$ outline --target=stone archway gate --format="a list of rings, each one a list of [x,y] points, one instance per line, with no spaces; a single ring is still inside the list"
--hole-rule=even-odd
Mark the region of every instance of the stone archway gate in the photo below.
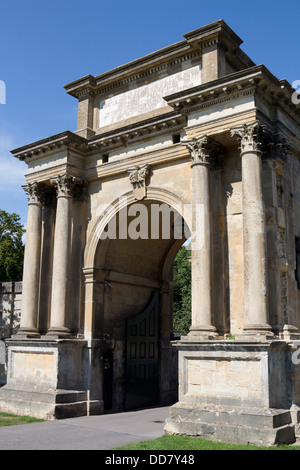
[[[27,163],[28,219],[26,241],[21,328],[7,343],[9,353],[8,384],[0,390],[0,409],[52,418],[103,412],[103,390],[100,378],[103,345],[117,338],[104,338],[102,298],[96,285],[105,285],[107,270],[106,245],[101,236],[116,213],[115,207],[129,207],[136,202],[147,205],[151,201],[165,203],[183,216],[192,234],[192,322],[190,334],[178,343],[180,375],[179,402],[171,408],[171,416],[166,425],[166,432],[201,435],[216,439],[256,443],[293,442],[295,438],[299,403],[298,370],[292,359],[300,324],[299,272],[297,247],[300,236],[299,214],[300,186],[300,129],[299,108],[293,102],[293,89],[286,81],[277,79],[262,65],[257,67],[240,47],[242,41],[222,20],[184,35],[182,41],[95,77],[88,75],[65,86],[67,92],[78,99],[78,128],[74,133],[67,131],[15,150],[12,155]],[[159,275],[150,281],[158,290],[169,289],[172,260],[180,244],[173,242],[162,259]],[[170,341],[164,337],[164,347],[170,347]]]

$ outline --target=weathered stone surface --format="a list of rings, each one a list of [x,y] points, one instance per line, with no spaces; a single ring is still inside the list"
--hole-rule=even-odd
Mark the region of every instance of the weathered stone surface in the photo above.
[[[178,344],[179,370],[179,400],[167,425],[168,432],[195,434],[217,439],[257,443],[292,442],[299,430],[300,376],[296,359],[300,324],[300,129],[299,110],[291,101],[293,90],[287,82],[277,79],[262,65],[256,66],[240,48],[241,40],[222,20],[184,35],[184,40],[96,77],[89,75],[66,85],[66,91],[78,100],[78,127],[75,132],[65,131],[11,152],[28,165],[26,180],[29,196],[29,227],[25,259],[21,329],[8,343],[8,383],[0,392],[0,407],[34,412],[34,406],[47,416],[102,412],[106,405],[118,411],[125,408],[128,379],[128,358],[133,351],[143,354],[145,344],[141,327],[139,342],[130,350],[128,322],[146,309],[157,292],[158,330],[151,351],[157,351],[157,404],[177,399],[177,351],[172,345],[173,259],[185,240],[191,238],[192,254],[192,322],[190,334]],[[1,321],[10,327],[5,339],[15,333],[11,328],[16,295],[3,291]],[[142,356],[136,371],[146,371]]]
[[[289,444],[295,442],[297,429],[291,408],[292,402],[291,391],[295,385],[296,377],[290,374],[290,348],[284,341],[264,343],[244,342],[213,341],[190,344],[184,342],[178,343],[180,372],[179,377],[179,402],[171,407],[170,417],[166,423],[165,429],[167,433],[193,435],[220,441],[245,443],[261,445]]]

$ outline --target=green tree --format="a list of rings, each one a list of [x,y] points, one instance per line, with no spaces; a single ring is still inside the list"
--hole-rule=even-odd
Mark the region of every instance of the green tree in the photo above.
[[[173,302],[173,326],[174,330],[179,332],[184,335],[188,334],[191,324],[191,274],[190,251],[183,247],[181,247],[174,260],[173,277],[174,281]]]
[[[23,267],[24,247],[22,237],[25,232],[24,226],[20,222],[20,216],[14,213],[10,214],[4,210],[0,210],[0,282],[18,281],[22,280]]]

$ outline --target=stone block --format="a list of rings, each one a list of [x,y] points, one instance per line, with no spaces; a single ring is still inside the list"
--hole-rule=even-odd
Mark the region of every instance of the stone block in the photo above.
[[[291,363],[290,348],[284,341],[255,342],[245,341],[183,341],[177,343],[179,354],[179,402],[171,407],[170,417],[166,422],[165,431],[170,434],[192,435],[219,441],[259,445],[289,444],[295,442],[299,419],[296,411],[292,412],[291,391],[293,385],[291,377],[295,380],[295,374],[290,374]]]

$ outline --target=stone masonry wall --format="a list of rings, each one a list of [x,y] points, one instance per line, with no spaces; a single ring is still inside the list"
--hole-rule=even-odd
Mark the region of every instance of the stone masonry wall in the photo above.
[[[20,323],[21,306],[22,286],[22,282],[4,282],[0,284],[0,387],[6,383],[6,349],[4,340],[8,338],[18,330]]]

